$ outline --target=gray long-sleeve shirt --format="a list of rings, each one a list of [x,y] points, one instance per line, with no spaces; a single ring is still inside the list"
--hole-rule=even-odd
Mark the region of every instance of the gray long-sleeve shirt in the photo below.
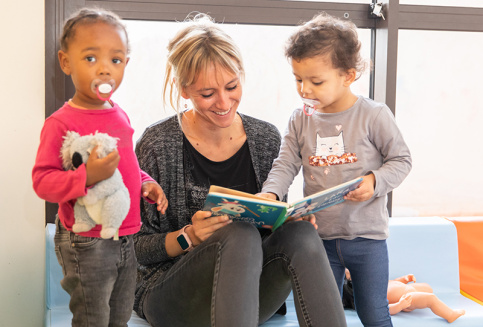
[[[364,97],[359,97],[355,104],[346,111],[335,113],[322,113],[316,112],[310,117],[306,116],[301,109],[294,110],[283,138],[281,150],[263,187],[262,192],[271,192],[277,194],[280,199],[286,194],[294,178],[302,167],[304,179],[304,196],[310,195],[372,172],[375,176],[376,182],[374,195],[370,200],[363,202],[346,201],[316,213],[319,235],[324,239],[333,239],[337,238],[350,239],[361,237],[373,239],[387,239],[388,232],[387,194],[399,185],[409,173],[412,165],[410,152],[397,126],[393,115],[387,106]],[[341,158],[348,157],[353,159],[345,162]]]

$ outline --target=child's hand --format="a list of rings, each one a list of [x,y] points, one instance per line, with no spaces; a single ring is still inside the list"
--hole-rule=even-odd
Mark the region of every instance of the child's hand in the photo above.
[[[153,181],[147,181],[149,182],[144,182],[142,185],[142,195],[147,198],[155,202],[157,206],[157,210],[161,212],[163,214],[165,214],[168,205],[168,201],[163,190],[162,189],[159,184]]]
[[[318,227],[318,225],[316,223],[316,219],[314,214],[310,214],[310,215],[303,216],[294,220],[295,221],[305,220],[310,222],[314,227],[317,231]]]
[[[86,186],[88,187],[96,183],[111,177],[114,173],[117,167],[120,160],[120,156],[117,149],[114,150],[105,157],[100,159],[97,154],[97,145],[92,151],[86,163]]]
[[[273,193],[258,193],[254,195],[268,199],[277,200],[277,196]]]
[[[348,193],[343,199],[348,200],[356,202],[361,202],[369,200],[373,195],[374,194],[375,182],[375,178],[374,174],[370,174],[365,176],[362,176],[363,179],[361,183],[357,189]]]

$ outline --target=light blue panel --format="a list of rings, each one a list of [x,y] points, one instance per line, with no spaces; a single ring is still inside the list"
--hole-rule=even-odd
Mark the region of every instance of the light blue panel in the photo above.
[[[46,281],[47,285],[46,290],[46,304],[48,309],[64,306],[68,306],[70,298],[67,292],[62,289],[60,282],[63,277],[62,270],[55,253],[54,239],[55,231],[55,224],[47,224],[45,232],[46,232]]]
[[[456,228],[452,223],[443,218],[437,217],[419,217],[415,218],[390,218],[390,235],[388,242],[390,265],[390,279],[411,273],[415,275],[418,281],[429,283],[433,288],[437,296],[450,307],[466,310],[466,314],[451,324],[452,327],[483,327],[483,306],[460,295],[459,290],[459,274],[458,251]],[[47,292],[47,310],[45,322],[48,327],[62,327],[70,325],[72,315],[68,308],[69,295],[60,287],[62,272],[55,255],[53,240],[55,229],[54,224],[48,224],[46,228]],[[433,314],[430,309],[422,309],[408,313],[402,312],[392,317],[394,327],[429,327],[448,326],[447,321]],[[299,326],[296,315],[292,293],[287,300],[287,316],[276,315],[266,322],[262,327],[295,327]],[[345,310],[347,325],[351,327],[363,327],[354,310]],[[149,326],[146,321],[140,318],[133,312],[129,325],[131,327],[142,327]]]
[[[440,217],[409,217],[401,218],[390,218],[388,245],[390,265],[390,279],[413,273],[418,282],[425,282],[431,285],[435,293],[441,293],[450,292],[459,294],[459,268],[457,235],[456,228],[452,222]]]

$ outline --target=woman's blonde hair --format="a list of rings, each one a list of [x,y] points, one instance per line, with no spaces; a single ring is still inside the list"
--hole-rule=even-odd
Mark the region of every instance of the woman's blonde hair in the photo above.
[[[166,73],[163,90],[163,97],[164,105],[168,104],[167,98],[169,92],[169,103],[175,110],[180,118],[181,107],[181,93],[183,89],[195,83],[200,73],[204,72],[212,65],[220,66],[232,73],[239,75],[242,80],[244,76],[244,72],[241,52],[232,39],[220,28],[217,25],[211,17],[205,14],[197,13],[195,14],[190,14],[185,21],[188,25],[177,33],[175,37],[169,42],[168,49],[168,55],[166,69]]]

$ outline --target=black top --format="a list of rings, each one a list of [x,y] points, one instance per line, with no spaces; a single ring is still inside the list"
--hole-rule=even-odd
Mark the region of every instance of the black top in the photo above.
[[[247,140],[234,155],[226,160],[218,162],[210,160],[197,151],[183,134],[184,163],[186,195],[188,206],[194,211],[202,210],[203,204],[208,190],[211,185],[216,185],[253,194],[258,192],[255,173],[250,154]]]
[[[207,186],[216,185],[233,189],[254,194],[258,192],[255,174],[249,150],[247,140],[233,156],[224,161],[218,162],[210,160],[197,151],[183,134],[183,145],[185,153],[184,162],[185,173],[189,173],[196,185],[203,185]]]

